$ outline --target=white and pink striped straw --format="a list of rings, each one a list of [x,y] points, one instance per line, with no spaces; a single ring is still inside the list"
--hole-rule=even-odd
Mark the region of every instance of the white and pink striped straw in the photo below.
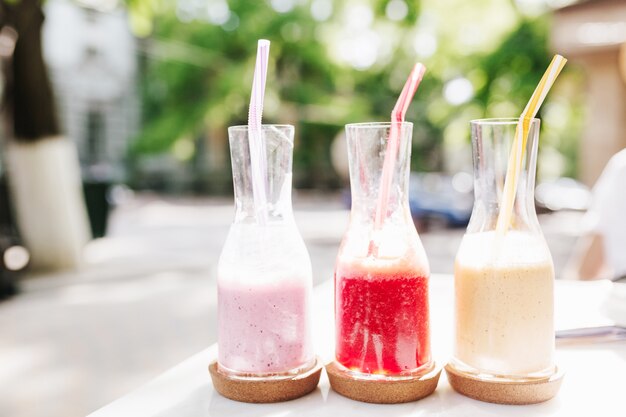
[[[248,118],[248,135],[250,151],[252,182],[255,211],[257,220],[260,224],[264,225],[267,220],[267,200],[266,185],[267,179],[266,148],[262,128],[262,116],[268,64],[270,44],[270,41],[263,39],[259,39],[258,44],[255,69],[250,102]]]
[[[380,230],[387,214],[387,206],[389,201],[390,189],[392,182],[396,159],[399,147],[402,123],[405,119],[406,112],[424,75],[426,69],[424,65],[420,63],[416,63],[411,72],[406,82],[391,114],[391,126],[383,166],[379,189],[379,193],[375,217],[375,230]]]

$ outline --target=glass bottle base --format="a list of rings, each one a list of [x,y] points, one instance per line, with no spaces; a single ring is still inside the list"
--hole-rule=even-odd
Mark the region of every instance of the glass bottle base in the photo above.
[[[388,380],[393,381],[417,379],[430,372],[434,369],[435,365],[433,361],[424,364],[418,368],[407,372],[395,373],[382,373],[384,372],[368,373],[362,372],[358,370],[349,368],[340,363],[339,361],[335,360],[337,372],[343,373],[355,379],[374,381],[379,381]]]
[[[303,365],[283,372],[259,373],[243,372],[230,369],[218,363],[217,364],[217,372],[231,379],[237,379],[254,381],[255,380],[272,380],[291,379],[296,376],[307,372],[314,368],[317,362],[316,358],[313,358]]]
[[[494,372],[478,369],[471,366],[453,357],[447,365],[447,367],[451,367],[457,373],[471,378],[478,379],[487,382],[507,382],[514,383],[535,382],[548,379],[554,375],[557,371],[556,366],[552,366],[540,371],[521,375],[507,374],[501,374]]]

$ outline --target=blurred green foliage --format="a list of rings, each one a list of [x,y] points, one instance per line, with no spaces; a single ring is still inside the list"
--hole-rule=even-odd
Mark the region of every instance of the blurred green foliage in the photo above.
[[[429,70],[406,117],[415,124],[412,169],[429,171],[459,168],[459,164],[448,164],[449,149],[465,149],[470,160],[468,120],[483,117],[516,117],[521,112],[553,54],[548,50],[549,16],[525,16],[513,3],[494,0],[443,0],[436,2],[385,0],[333,0],[331,14],[314,19],[311,0],[248,0],[228,1],[229,17],[219,24],[181,12],[180,2],[166,5],[156,0],[133,0],[129,3],[132,24],[138,34],[150,35],[142,40],[142,75],[143,129],[133,143],[131,153],[136,160],[146,155],[172,152],[178,141],[192,139],[196,143],[205,141],[206,137],[220,131],[226,157],[225,132],[228,125],[245,124],[256,50],[256,39],[266,38],[272,41],[264,117],[264,123],[288,123],[296,125],[297,143],[294,160],[295,185],[303,187],[334,187],[340,184],[330,165],[330,143],[347,122],[387,120],[407,74],[416,61],[423,61]],[[542,147],[551,148],[560,168],[550,175],[575,174],[576,140],[580,110],[576,88],[550,93],[558,100],[545,104],[542,111],[552,110],[554,123],[544,123],[547,138],[542,137]],[[377,54],[373,62],[359,62],[350,47],[360,44],[345,42],[355,37],[354,31],[362,31]],[[445,95],[446,88],[454,78],[470,81],[471,89],[469,96],[456,101]],[[580,82],[576,72],[566,70],[559,80],[566,84]],[[400,13],[390,13],[390,2],[405,4]],[[205,146],[195,146],[192,158],[201,158],[200,151],[209,152]],[[217,181],[230,181],[227,174],[211,177]]]

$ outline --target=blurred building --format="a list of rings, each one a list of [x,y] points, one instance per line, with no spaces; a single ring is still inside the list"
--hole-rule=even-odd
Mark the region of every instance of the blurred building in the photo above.
[[[125,177],[125,158],[130,138],[138,131],[140,103],[136,85],[137,57],[135,39],[129,29],[126,11],[114,1],[98,2],[102,7],[98,9],[68,0],[49,0],[45,5],[46,20],[43,30],[43,44],[45,60],[49,67],[52,83],[57,99],[59,117],[65,133],[77,144],[84,179],[96,181],[119,181]]]
[[[587,0],[555,11],[552,36],[553,48],[584,68],[587,78],[586,125],[580,145],[579,171],[581,180],[591,186],[598,177],[611,156],[626,146],[626,0]]]

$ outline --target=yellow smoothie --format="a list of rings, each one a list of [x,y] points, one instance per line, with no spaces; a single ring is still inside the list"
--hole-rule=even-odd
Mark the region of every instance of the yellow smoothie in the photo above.
[[[554,297],[554,272],[550,253],[542,236],[519,231],[510,231],[496,243],[494,232],[469,233],[465,235],[458,253],[455,266],[456,334],[455,358],[458,365],[464,366],[475,372],[514,377],[523,377],[535,374],[550,373],[553,367],[554,335],[553,301]]]

